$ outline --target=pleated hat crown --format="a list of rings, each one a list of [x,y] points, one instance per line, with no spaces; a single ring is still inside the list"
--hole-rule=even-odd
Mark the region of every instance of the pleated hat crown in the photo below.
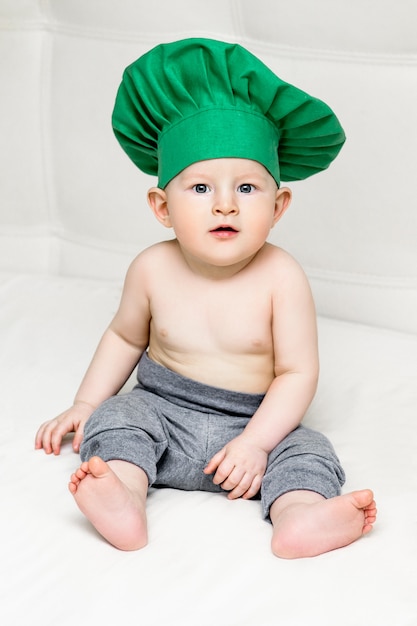
[[[345,135],[337,118],[328,105],[280,79],[259,59],[240,45],[208,39],[193,38],[156,46],[126,68],[116,98],[112,119],[114,132],[122,147],[138,168],[148,174],[158,176],[158,185],[162,188],[186,167],[196,162],[216,158],[244,158],[259,162],[269,171],[279,185],[281,180],[288,181],[301,180],[326,169],[339,152],[345,140]]]

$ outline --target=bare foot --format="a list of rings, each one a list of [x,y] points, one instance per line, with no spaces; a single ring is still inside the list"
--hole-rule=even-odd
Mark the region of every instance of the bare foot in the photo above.
[[[274,528],[272,543],[272,549],[275,555],[284,558],[298,558],[315,556],[350,544],[371,530],[376,518],[377,511],[372,491],[368,490],[360,490],[325,500],[316,493],[303,491],[286,493],[275,501],[271,508],[271,518]]]
[[[71,476],[69,488],[82,512],[89,520],[101,535],[113,545],[122,550],[135,550],[145,546],[147,542],[147,531],[145,507],[148,482],[146,475],[141,469],[129,463],[121,461],[111,461],[107,463],[95,455],[88,461],[82,463],[79,469]]]

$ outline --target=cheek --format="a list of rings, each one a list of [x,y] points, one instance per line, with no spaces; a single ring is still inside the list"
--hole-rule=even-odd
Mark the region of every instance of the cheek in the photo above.
[[[251,232],[253,237],[257,239],[266,239],[274,225],[273,217],[269,214],[267,215],[263,215],[258,213],[258,215],[254,214],[247,229]]]
[[[171,220],[171,224],[176,236],[179,241],[184,240],[191,240],[196,237],[198,231],[197,230],[198,221],[192,216],[187,217],[185,215],[181,216],[177,216]]]

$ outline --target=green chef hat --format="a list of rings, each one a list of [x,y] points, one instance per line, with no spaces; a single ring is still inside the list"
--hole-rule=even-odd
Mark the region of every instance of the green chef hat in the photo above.
[[[281,180],[290,181],[304,179],[326,168],[337,155],[346,139],[337,117],[326,104],[280,79],[256,57],[239,45],[208,39],[192,38],[171,43],[158,45],[126,68],[117,94],[112,120],[114,131],[122,147],[137,166],[146,173],[158,176],[158,184],[162,188],[186,167],[198,161],[217,158],[244,158],[254,160],[264,165],[279,185]]]

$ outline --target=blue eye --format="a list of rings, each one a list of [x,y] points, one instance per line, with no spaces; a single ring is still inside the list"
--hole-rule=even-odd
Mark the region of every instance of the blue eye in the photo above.
[[[193,190],[197,193],[202,194],[207,193],[207,192],[209,189],[207,185],[205,184],[197,184],[193,186]]]
[[[247,193],[251,193],[255,188],[253,185],[249,184],[243,184],[239,186],[238,189],[239,192],[247,194]]]

